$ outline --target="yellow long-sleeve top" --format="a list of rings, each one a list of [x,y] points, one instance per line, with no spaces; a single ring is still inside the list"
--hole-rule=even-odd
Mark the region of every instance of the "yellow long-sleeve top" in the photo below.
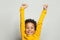
[[[44,10],[43,8],[43,10],[40,17],[38,22],[37,25],[35,33],[32,35],[26,35],[25,30],[25,26],[24,13],[24,8],[21,7],[20,10],[20,27],[22,40],[39,40],[40,38],[40,37],[42,26],[43,21],[46,14],[47,10]]]

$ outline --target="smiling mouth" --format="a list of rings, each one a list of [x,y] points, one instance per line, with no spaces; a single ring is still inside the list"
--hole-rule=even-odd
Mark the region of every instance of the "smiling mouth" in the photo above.
[[[32,32],[30,31],[27,33],[32,34]]]

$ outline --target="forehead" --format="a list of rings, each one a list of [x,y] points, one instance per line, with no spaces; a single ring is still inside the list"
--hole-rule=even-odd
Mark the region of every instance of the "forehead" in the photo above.
[[[34,26],[34,24],[30,22],[25,25],[27,26]]]

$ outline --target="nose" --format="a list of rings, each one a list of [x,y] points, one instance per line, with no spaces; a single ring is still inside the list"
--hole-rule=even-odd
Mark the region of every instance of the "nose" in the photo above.
[[[28,30],[31,31],[31,29]]]
[[[28,30],[31,31],[31,29]]]

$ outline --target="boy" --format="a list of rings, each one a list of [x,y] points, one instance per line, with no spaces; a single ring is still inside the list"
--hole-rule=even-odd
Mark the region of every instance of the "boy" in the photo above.
[[[21,32],[22,40],[39,40],[41,32],[42,24],[43,21],[46,14],[48,5],[47,4],[43,5],[43,9],[41,15],[37,24],[35,23],[37,22],[32,19],[30,19],[24,20],[24,9],[28,8],[27,7],[27,4],[22,4],[21,8],[20,9],[20,24]]]

